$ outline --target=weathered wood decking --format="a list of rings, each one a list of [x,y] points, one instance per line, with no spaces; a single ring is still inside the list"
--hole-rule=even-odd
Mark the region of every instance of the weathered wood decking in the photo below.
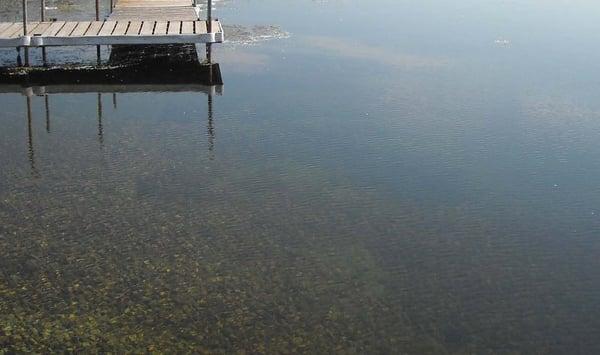
[[[43,22],[28,22],[26,34],[23,22],[0,22],[0,47],[33,47],[56,46],[101,45],[169,44],[182,43],[218,43],[224,40],[223,28],[218,20],[210,21],[200,20],[198,7],[194,6],[191,0],[118,0],[106,21],[65,21]]]
[[[171,20],[188,21],[194,21],[199,19],[199,11],[198,7],[194,6],[191,0],[120,0],[116,3],[112,12],[109,16],[109,20],[160,20],[167,21]]]

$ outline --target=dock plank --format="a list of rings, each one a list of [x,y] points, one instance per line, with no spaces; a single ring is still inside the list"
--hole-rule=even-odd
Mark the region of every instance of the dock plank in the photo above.
[[[207,33],[207,30],[206,21],[195,21],[194,24],[195,24],[195,28],[196,34],[203,34]]]
[[[154,32],[154,35],[166,35],[167,31],[168,22],[166,21],[157,21],[156,24]]]
[[[49,28],[52,24],[54,22],[41,22],[32,32],[31,30],[31,35],[36,36],[41,36],[43,32]]]
[[[141,27],[143,23],[142,21],[131,21],[127,30],[126,35],[129,36],[136,36],[140,33]]]
[[[169,23],[167,35],[173,35],[180,34],[181,26],[182,22],[180,21],[170,21]]]
[[[129,22],[127,21],[118,21],[116,26],[115,26],[114,30],[111,35],[116,36],[120,36],[125,35],[129,26]]]
[[[56,21],[51,24],[41,35],[42,36],[55,36],[62,28],[66,23],[67,22],[61,21]]]
[[[194,22],[192,21],[183,21],[182,23],[181,30],[181,34],[194,34]]]
[[[7,28],[11,26],[13,24],[9,22],[2,22],[4,23],[0,23],[0,34]]]
[[[15,38],[19,37],[23,35],[23,25],[24,24],[20,23],[18,24],[17,24],[16,28],[13,29],[13,34],[12,32],[9,36],[9,38]]]
[[[144,21],[142,24],[141,30],[140,31],[140,35],[148,36],[149,35],[153,35],[154,31],[154,27],[156,23],[155,21]]]
[[[167,21],[171,20],[190,21],[199,20],[198,15],[193,7],[173,7],[175,8],[168,7],[163,8],[129,8],[117,9],[109,16],[108,20],[112,21],[127,20],[129,21],[134,20],[156,20],[154,21],[162,20]]]
[[[83,22],[79,22],[76,27],[71,34],[71,37],[80,37],[84,35],[88,29],[90,27],[91,23],[90,21],[85,21]]]
[[[193,2],[189,0],[120,0],[115,3],[115,8],[138,7],[188,7],[192,6]]]
[[[66,23],[56,35],[58,37],[69,37],[77,25],[77,22],[73,22],[71,21]]]
[[[22,31],[22,23],[13,23],[8,27],[1,33],[0,34],[0,38],[12,38],[12,35],[19,31],[23,32]]]
[[[39,26],[40,22],[28,22],[27,25],[27,35],[32,35],[33,31],[35,31],[38,26]]]
[[[117,22],[113,21],[105,21],[103,25],[98,34],[98,36],[110,36],[113,32],[117,24]]]
[[[104,25],[104,22],[100,21],[93,21],[95,22],[91,22],[91,23],[87,30],[84,34],[83,36],[88,37],[97,36],[100,31]]]

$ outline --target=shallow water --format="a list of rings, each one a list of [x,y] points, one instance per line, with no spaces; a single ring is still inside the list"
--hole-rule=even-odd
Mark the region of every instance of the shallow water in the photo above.
[[[590,1],[462,1],[452,4],[440,1],[229,1],[217,2],[215,11],[232,35],[214,50],[225,81],[222,95],[188,92],[98,94],[49,94],[47,117],[44,97],[32,97],[32,118],[29,126],[24,95],[0,94],[0,348],[19,351],[111,351],[323,353],[600,353],[600,187],[600,103],[600,54],[594,44],[600,41],[600,5]],[[82,16],[94,10],[82,1],[56,1],[59,15]],[[51,60],[94,59],[95,50],[51,50]],[[0,62],[10,65],[15,51],[1,50]],[[7,5],[0,5],[2,19],[19,15]]]

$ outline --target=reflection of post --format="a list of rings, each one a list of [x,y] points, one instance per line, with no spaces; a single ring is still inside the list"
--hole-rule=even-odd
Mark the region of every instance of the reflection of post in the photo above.
[[[102,94],[98,92],[97,97],[97,104],[98,124],[98,134],[99,142],[102,148],[104,142],[103,141],[103,133],[102,114],[103,114],[102,107]]]
[[[27,120],[28,142],[28,159],[30,163],[31,170],[33,175],[37,175],[37,171],[35,165],[35,154],[33,142],[32,116],[31,97],[26,95],[27,115]]]
[[[113,107],[116,111],[117,107],[117,94],[115,93],[112,94]]]
[[[213,66],[211,58],[211,51],[212,51],[210,42],[206,45],[207,53],[207,63],[209,72],[208,75],[208,82],[209,84],[213,84]]]
[[[46,130],[49,134],[50,132],[50,117],[49,100],[49,96],[46,94],[44,97],[45,101],[45,105],[46,123]]]
[[[208,95],[208,122],[207,126],[208,144],[208,148],[210,155],[210,156],[211,161],[214,157],[214,145],[215,135],[213,117],[213,100],[212,95],[210,92]]]

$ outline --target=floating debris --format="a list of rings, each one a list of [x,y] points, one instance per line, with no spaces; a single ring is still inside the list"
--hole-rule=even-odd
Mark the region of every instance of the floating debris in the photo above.
[[[290,37],[290,33],[282,29],[278,26],[270,25],[258,25],[250,27],[246,27],[239,25],[235,25],[231,26],[224,26],[224,30],[227,36],[225,43],[250,45],[259,42],[277,39],[284,39]]]
[[[507,46],[511,44],[510,40],[501,38],[494,40],[494,42],[495,44],[501,46]]]

